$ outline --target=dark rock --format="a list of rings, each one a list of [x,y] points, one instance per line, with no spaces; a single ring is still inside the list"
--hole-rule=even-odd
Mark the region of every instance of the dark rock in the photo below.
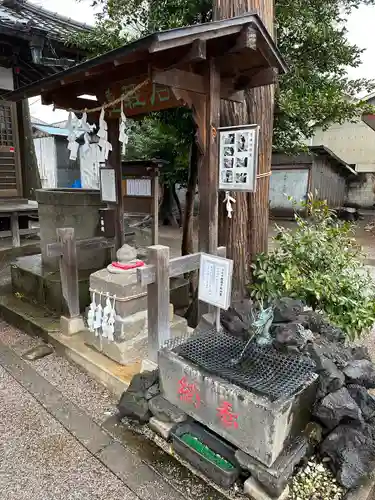
[[[337,391],[327,395],[320,402],[316,404],[313,410],[313,415],[328,429],[332,429],[339,425],[342,421],[346,422],[351,421],[363,423],[363,417],[360,408],[350,395],[347,389],[343,387]]]
[[[163,422],[179,423],[183,422],[187,419],[187,415],[177,407],[173,405],[163,397],[159,395],[149,401],[149,409],[154,416],[159,420]]]
[[[148,371],[138,374],[133,377],[129,386],[126,392],[145,394],[147,390],[151,388],[155,384],[158,382],[159,377],[158,370]]]
[[[346,336],[344,332],[339,328],[326,323],[327,324],[322,325],[319,330],[319,334],[328,340],[332,342],[337,342],[344,343],[346,339]]]
[[[334,362],[325,356],[320,348],[314,344],[308,346],[308,353],[313,361],[315,362],[316,367],[316,371],[319,375],[319,379],[317,395],[317,399],[320,399],[331,392],[335,392],[345,385],[345,376],[336,366]]]
[[[160,394],[160,386],[158,381],[157,383],[151,386],[145,393],[145,398],[147,401],[155,397]]]
[[[320,333],[320,328],[326,324],[324,319],[321,314],[314,311],[304,311],[296,318],[295,322],[301,324],[305,328],[310,330],[314,333]]]
[[[148,400],[160,391],[159,386],[159,377],[158,370],[148,371],[138,374],[133,377],[127,390],[123,394],[118,405],[118,416],[120,419],[126,416],[127,417],[138,421],[142,423],[147,423],[152,416],[148,406]]]
[[[361,360],[365,359],[366,360],[371,361],[371,357],[367,348],[362,346],[351,347],[351,353],[353,360]]]
[[[273,344],[276,349],[284,351],[288,351],[290,347],[294,347],[297,352],[301,350],[306,346],[307,340],[301,334],[301,326],[297,324],[293,323],[284,323],[274,327],[273,334],[275,338]]]
[[[231,306],[227,311],[221,311],[221,323],[226,330],[232,335],[247,340],[251,334],[251,326],[253,321],[253,317],[252,313],[253,309],[253,304],[251,300],[242,300],[240,301],[234,301]]]
[[[358,405],[366,422],[375,419],[375,399],[370,395],[365,387],[357,385],[348,385],[347,389],[350,395]]]
[[[53,348],[49,345],[44,343],[40,345],[29,350],[22,355],[22,358],[29,361],[34,361],[42,358],[53,353],[54,352]]]
[[[311,454],[313,449],[306,438],[302,436],[295,440],[290,446],[286,447],[282,453],[271,467],[266,466],[240,450],[236,451],[235,457],[242,468],[250,472],[253,477],[259,482],[267,493],[273,497],[278,498],[283,492],[293,473],[295,466],[299,464],[307,455]]]
[[[316,357],[322,356],[329,359],[334,362],[339,369],[343,370],[348,363],[353,360],[353,353],[351,348],[347,347],[341,343],[329,341],[319,336],[315,340],[313,345],[308,346],[308,351],[311,357],[316,361]]]
[[[341,425],[334,430],[325,440],[322,444],[320,450],[322,454],[328,456],[330,460],[329,464],[335,474],[340,484],[346,488],[350,489],[359,485],[365,476],[373,470],[375,457],[375,446],[367,427],[362,428],[358,426]]]
[[[296,318],[303,312],[304,307],[302,301],[286,297],[281,298],[273,300],[272,304],[271,304],[274,308],[274,323],[295,322]]]
[[[138,393],[126,391],[123,394],[118,405],[118,418],[121,419],[125,417],[135,420],[139,421],[141,423],[147,423],[150,419],[152,415],[149,409],[147,400]]]
[[[363,359],[364,360],[354,360],[349,362],[345,367],[343,371],[347,380],[349,384],[363,385],[367,388],[375,388],[375,368],[371,361]]]
[[[312,421],[307,424],[307,425],[303,434],[307,437],[308,441],[314,448],[322,442],[323,438],[323,429],[321,425],[316,422]]]
[[[345,383],[345,377],[343,373],[337,368],[333,361],[332,361],[327,358],[325,358],[322,363],[321,368],[318,372],[319,376],[319,382],[318,389],[319,397],[323,397],[328,394],[337,391],[343,387]]]

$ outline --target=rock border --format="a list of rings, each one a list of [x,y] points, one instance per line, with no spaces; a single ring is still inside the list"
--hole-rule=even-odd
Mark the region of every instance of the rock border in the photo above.
[[[350,491],[345,495],[344,500],[371,500],[375,499],[375,471],[372,475],[365,480],[364,484],[354,490]]]

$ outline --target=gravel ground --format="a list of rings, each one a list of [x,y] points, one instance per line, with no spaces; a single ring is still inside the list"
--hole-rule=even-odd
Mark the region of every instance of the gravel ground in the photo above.
[[[117,401],[103,386],[92,379],[85,373],[66,359],[54,353],[46,357],[36,361],[28,362],[36,371],[59,390],[63,395],[85,411],[93,420],[99,424],[103,422],[111,415],[115,413]],[[0,341],[12,349],[20,356],[30,349],[38,345],[42,342],[40,339],[32,337],[11,326],[4,322],[0,321]]]
[[[133,500],[137,498],[123,483],[81,445],[9,375],[0,367],[0,479],[1,500]]]

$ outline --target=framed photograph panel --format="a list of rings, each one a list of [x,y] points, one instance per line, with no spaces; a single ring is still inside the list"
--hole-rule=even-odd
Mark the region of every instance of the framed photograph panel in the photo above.
[[[230,191],[237,191],[256,192],[256,180],[258,168],[259,140],[259,125],[247,125],[245,126],[227,127],[219,128],[219,190]]]

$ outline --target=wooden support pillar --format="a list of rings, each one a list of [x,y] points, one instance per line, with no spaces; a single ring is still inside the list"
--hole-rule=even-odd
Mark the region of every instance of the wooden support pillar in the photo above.
[[[14,211],[11,215],[11,224],[12,244],[13,248],[17,248],[21,246],[20,234],[19,223],[18,213]]]
[[[208,84],[208,94],[206,97],[206,122],[205,145],[204,155],[199,174],[199,187],[200,205],[199,228],[199,250],[207,253],[216,254],[218,243],[218,134],[217,130],[220,125],[220,74],[213,59],[211,59],[208,64],[207,76]]]
[[[60,228],[56,230],[57,232],[57,238],[58,242],[61,246],[60,269],[62,292],[70,318],[74,318],[80,315],[79,293],[78,274],[77,253],[75,236],[75,232],[73,228]]]
[[[170,337],[169,306],[170,297],[169,254],[169,247],[158,245],[149,247],[149,264],[155,266],[156,273],[156,277],[154,282],[148,285],[148,360],[154,363],[157,363],[158,350]]]
[[[112,151],[109,156],[108,165],[115,169],[116,182],[117,204],[108,204],[108,208],[114,208],[116,212],[116,245],[115,250],[117,251],[124,243],[125,238],[124,229],[124,214],[122,188],[122,159],[121,144],[119,141],[119,119],[108,119],[108,139],[112,146]]]
[[[159,172],[154,172],[152,179],[152,225],[153,223],[152,230],[152,245],[158,245],[159,241]]]

